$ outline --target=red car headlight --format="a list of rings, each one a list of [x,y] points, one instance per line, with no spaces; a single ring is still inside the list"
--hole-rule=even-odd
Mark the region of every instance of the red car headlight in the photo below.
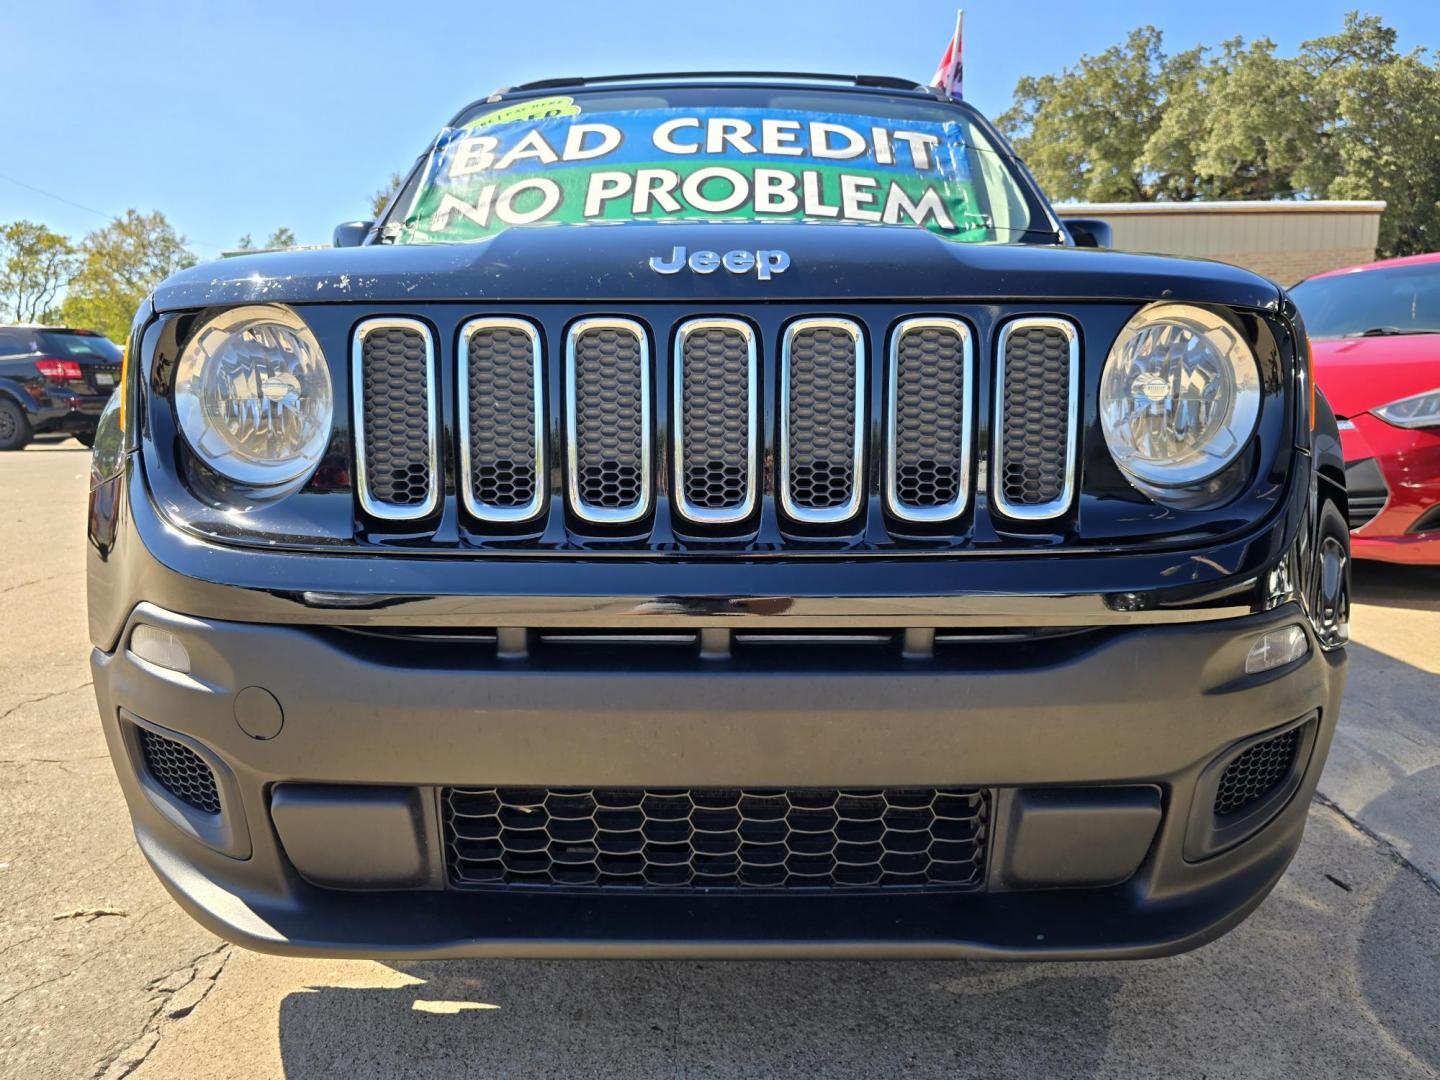
[[[1430,391],[1404,398],[1372,410],[1374,414],[1392,425],[1410,429],[1440,427],[1440,389]]]

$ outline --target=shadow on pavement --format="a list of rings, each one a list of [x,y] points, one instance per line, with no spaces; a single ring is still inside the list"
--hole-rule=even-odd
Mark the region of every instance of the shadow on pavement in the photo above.
[[[289,1080],[320,1075],[507,1075],[647,1076],[673,1073],[677,1059],[690,1064],[686,1071],[732,1075],[986,1075],[1007,1063],[1024,1062],[1029,1076],[1093,1075],[1106,1055],[1119,979],[1113,969],[956,963],[456,961],[389,965],[425,983],[394,989],[317,988],[285,998],[279,1018],[282,1057]],[[447,1001],[484,1005],[447,1015],[423,1010]]]
[[[1355,603],[1430,611],[1440,611],[1440,567],[1405,566],[1357,559],[1352,565],[1353,599]]]

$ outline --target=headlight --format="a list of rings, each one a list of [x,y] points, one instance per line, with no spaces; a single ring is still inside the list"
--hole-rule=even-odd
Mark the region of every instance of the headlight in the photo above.
[[[1216,477],[1239,457],[1257,426],[1261,395],[1259,370],[1254,352],[1235,328],[1215,313],[1185,304],[1157,304],[1142,310],[1127,323],[1109,353],[1100,385],[1100,415],[1106,444],[1118,465],[1132,480],[1162,488],[1188,487]]]
[[[1407,428],[1423,428],[1440,426],[1440,389],[1404,398],[1373,410],[1375,414],[1392,425]]]
[[[315,468],[329,440],[334,409],[328,365],[314,336],[298,314],[281,306],[247,306],[226,311],[205,323],[184,348],[176,370],[175,401],[180,428],[192,451],[208,466],[229,479],[256,486],[272,486],[296,480]]]

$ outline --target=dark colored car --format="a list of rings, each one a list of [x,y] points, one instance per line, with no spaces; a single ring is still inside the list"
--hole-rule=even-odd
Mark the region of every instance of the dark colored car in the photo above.
[[[1348,501],[1354,557],[1416,565],[1440,565],[1440,253],[1387,260],[1320,274],[1299,284],[1292,292],[1312,334],[1317,381],[1338,415],[1347,466]]]
[[[56,327],[24,326],[0,326],[0,451],[23,449],[36,434],[70,434],[87,446],[93,445],[98,419],[120,380],[122,353],[117,345],[91,330]]]
[[[506,90],[462,110],[423,154],[381,220],[342,226],[337,249],[245,257],[182,272],[159,287],[133,323],[131,375],[96,445],[90,525],[90,627],[98,707],[141,848],[178,902],[215,933],[261,951],[351,956],[563,955],[1141,957],[1213,941],[1258,905],[1294,855],[1336,722],[1345,669],[1348,585],[1345,473],[1334,419],[1309,377],[1305,333],[1283,289],[1232,266],[1076,248],[1010,147],[974,109],[917,84],[886,78],[704,75],[552,81]]]

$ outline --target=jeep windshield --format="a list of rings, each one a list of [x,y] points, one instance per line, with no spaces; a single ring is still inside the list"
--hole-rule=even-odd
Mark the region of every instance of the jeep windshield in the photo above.
[[[804,222],[851,226],[920,228],[959,243],[1057,242],[1054,224],[1017,164],[963,106],[913,96],[827,91],[823,89],[725,86],[589,92],[473,105],[442,130],[391,206],[382,236],[391,243],[482,241],[515,227],[665,221]]]

